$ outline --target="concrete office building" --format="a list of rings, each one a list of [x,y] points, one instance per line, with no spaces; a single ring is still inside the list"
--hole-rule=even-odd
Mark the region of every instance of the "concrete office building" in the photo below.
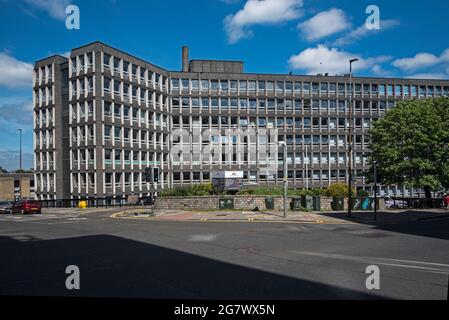
[[[349,76],[310,76],[244,73],[243,63],[233,61],[189,60],[187,48],[183,48],[182,71],[168,71],[97,41],[72,50],[69,58],[55,56],[36,62],[34,79],[35,169],[36,193],[40,199],[55,199],[85,197],[122,197],[128,195],[146,195],[153,190],[159,190],[175,186],[210,181],[211,171],[234,170],[243,171],[246,184],[282,184],[284,159],[277,147],[280,140],[287,142],[288,183],[291,188],[324,188],[336,181],[348,181]],[[367,133],[373,122],[403,99],[422,99],[449,95],[449,81],[355,77],[353,81],[353,165],[357,188],[372,191],[372,186],[366,183],[362,173],[366,166],[369,138]],[[409,196],[416,195],[418,191],[394,186],[380,186],[381,193]],[[159,182],[152,186],[144,180],[144,172],[146,167],[158,167],[161,173]]]

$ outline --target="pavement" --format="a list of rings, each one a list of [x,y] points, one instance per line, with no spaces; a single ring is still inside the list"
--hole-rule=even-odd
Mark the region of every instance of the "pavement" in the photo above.
[[[436,219],[449,217],[449,212],[440,209],[430,210],[406,210],[384,211],[378,212],[376,216],[373,212],[363,211],[354,211],[349,218],[348,212],[309,212],[287,211],[287,217],[283,217],[283,212],[277,211],[239,211],[235,210],[225,211],[189,211],[167,210],[156,210],[136,208],[131,208],[115,212],[112,217],[116,218],[141,219],[160,221],[204,221],[237,222],[247,221],[256,222],[312,223],[337,224],[366,223],[395,223],[425,219]]]
[[[166,219],[117,217],[124,208],[78,209],[56,209],[43,210],[42,215],[0,215],[0,295],[32,296],[102,297],[193,299],[425,299],[446,300],[448,296],[449,260],[449,221],[444,212],[408,213],[401,215],[407,218],[383,223],[359,219],[350,221],[337,214],[296,213],[312,221],[318,215],[327,222],[336,219],[341,223],[311,223],[307,221],[269,221],[227,220],[186,220],[192,216],[190,212],[165,212],[165,217],[172,215],[172,220]],[[65,272],[68,265],[77,265],[80,271],[80,290],[67,290],[65,283],[68,276]],[[371,290],[366,287],[367,268],[373,265],[379,268],[380,288]],[[213,212],[221,218],[226,218],[225,213]]]

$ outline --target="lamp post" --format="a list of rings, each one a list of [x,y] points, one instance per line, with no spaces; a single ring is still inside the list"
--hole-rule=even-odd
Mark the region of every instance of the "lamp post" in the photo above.
[[[22,171],[22,128],[17,129],[19,132],[19,175]],[[20,198],[22,198],[22,194],[21,181],[20,174],[19,177],[19,194]]]
[[[348,135],[348,143],[349,147],[348,149],[349,171],[348,176],[349,174],[348,193],[348,217],[350,218],[351,216],[353,199],[352,192],[353,168],[352,170],[352,154],[353,150],[352,145],[352,136],[353,114],[353,107],[352,96],[354,92],[352,82],[352,64],[360,59],[354,59],[349,60],[350,69],[349,78],[349,91],[350,89],[349,98],[349,112],[348,116],[349,120]]]
[[[284,213],[283,217],[287,219],[287,187],[288,179],[287,174],[288,176],[287,169],[287,147],[286,142],[282,141],[279,141],[279,146],[283,148],[283,172],[284,170],[283,177],[283,207]]]

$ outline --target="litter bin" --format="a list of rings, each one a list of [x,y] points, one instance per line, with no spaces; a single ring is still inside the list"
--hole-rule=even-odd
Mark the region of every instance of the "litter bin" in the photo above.
[[[301,209],[301,198],[297,197],[292,197],[291,204],[291,210],[298,211],[302,210]]]
[[[337,211],[343,211],[344,209],[344,198],[342,197],[334,197],[332,201],[331,206],[332,210]]]
[[[320,196],[313,196],[313,210],[316,211],[321,211],[321,203]]]
[[[272,197],[265,197],[265,206],[267,210],[274,210],[274,198]]]
[[[311,196],[302,196],[301,199],[301,204],[302,208],[309,210],[312,210],[313,208],[313,197]]]

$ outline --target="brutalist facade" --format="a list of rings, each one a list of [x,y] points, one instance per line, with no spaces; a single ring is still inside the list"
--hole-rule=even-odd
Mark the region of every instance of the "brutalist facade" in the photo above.
[[[257,74],[244,73],[242,62],[232,61],[188,60],[188,48],[183,48],[183,66],[181,72],[171,72],[99,42],[95,42],[73,50],[69,58],[55,56],[36,62],[34,84],[36,193],[40,199],[63,199],[85,197],[107,197],[122,198],[131,194],[143,196],[153,191],[181,185],[210,181],[211,172],[226,170],[243,171],[245,184],[282,184],[284,160],[287,165],[289,186],[296,188],[326,188],[331,182],[348,180],[349,77],[320,75],[312,76]],[[373,122],[403,99],[424,99],[449,94],[449,81],[355,77],[353,81],[353,165],[357,188],[372,191],[372,186],[366,183],[362,173],[366,167],[369,138],[367,133]],[[393,186],[380,186],[380,193],[405,196],[416,195],[419,191]],[[160,171],[160,182],[152,184],[145,181],[144,172],[149,167],[157,167]],[[287,159],[278,147],[279,140],[287,143]]]

